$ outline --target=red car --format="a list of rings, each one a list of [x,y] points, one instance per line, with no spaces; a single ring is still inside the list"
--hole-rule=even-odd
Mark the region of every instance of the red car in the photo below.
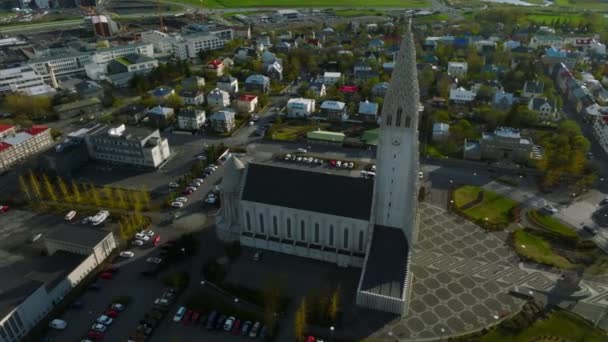
[[[189,325],[191,323],[192,315],[193,311],[191,310],[187,310],[184,317],[182,321],[183,321],[183,325]]]
[[[113,273],[111,272],[104,272],[100,274],[100,278],[102,279],[111,280],[113,276]]]
[[[233,335],[239,335],[241,332],[241,321],[237,319],[234,324],[232,332]]]
[[[307,340],[305,341],[308,342],[315,342],[316,340],[314,336],[308,336]]]
[[[105,311],[105,315],[112,318],[117,318],[119,316],[119,312],[117,310],[111,309],[109,309]]]
[[[9,209],[9,207],[5,205],[0,205],[0,213],[4,213],[8,211]]]
[[[182,193],[185,195],[190,195],[194,192],[191,190],[186,190]]]
[[[119,268],[115,266],[110,266],[112,267],[108,267],[104,272],[114,273],[112,274],[114,274],[119,272]]]
[[[198,322],[200,315],[201,314],[195,311],[193,311],[191,319],[195,324]]]
[[[91,339],[95,341],[99,341],[103,340],[104,336],[104,334],[103,333],[92,330],[89,330],[86,335],[89,339]]]
[[[330,163],[331,166],[336,166],[336,160],[331,160]]]

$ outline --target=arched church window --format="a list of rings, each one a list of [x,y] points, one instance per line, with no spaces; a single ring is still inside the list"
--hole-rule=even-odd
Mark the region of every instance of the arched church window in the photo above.
[[[319,234],[320,230],[319,223],[315,223],[314,240],[315,243],[319,243]]]
[[[273,233],[276,237],[278,234],[278,230],[277,217],[275,216],[273,216]]]
[[[402,107],[398,108],[396,116],[396,126],[399,127],[401,126],[402,116]]]
[[[347,227],[344,231],[343,246],[344,249],[348,249],[349,243],[349,231]]]
[[[306,239],[305,236],[305,221],[303,220],[301,221],[300,236],[300,240],[304,241]]]
[[[329,230],[329,245],[332,246],[333,246],[334,242],[334,226],[331,224],[330,223]]]
[[[259,215],[260,231],[262,233],[264,233],[264,219],[263,214],[260,213]]]
[[[411,118],[410,116],[406,116],[405,121],[405,127],[409,128],[411,124]]]
[[[363,251],[364,239],[364,232],[362,230],[359,232],[358,245],[358,249],[359,251]]]
[[[392,116],[391,114],[387,114],[386,123],[387,126],[390,126],[392,123]]]
[[[290,218],[287,218],[287,238],[291,238],[291,222]]]
[[[250,231],[251,231],[251,222],[250,215],[249,211],[246,211],[246,222],[247,230]]]

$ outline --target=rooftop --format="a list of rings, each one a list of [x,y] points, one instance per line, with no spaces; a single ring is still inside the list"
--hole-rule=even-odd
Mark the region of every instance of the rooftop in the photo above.
[[[58,240],[72,244],[84,246],[92,248],[99,244],[102,240],[108,236],[112,232],[85,227],[80,227],[68,225],[63,226],[54,230],[45,237],[46,240]]]
[[[327,131],[315,130],[317,131],[312,131],[307,133],[307,138],[310,139],[326,141],[335,142],[340,142],[344,141],[345,137],[344,133],[340,132],[335,132]]]
[[[314,212],[363,220],[370,220],[373,186],[373,181],[364,179],[339,175],[260,164],[251,163],[248,167],[245,186],[242,195],[242,200]]]
[[[384,296],[401,299],[403,298],[406,278],[409,246],[404,234],[399,229],[376,225],[373,232],[373,236],[369,253],[366,258],[366,262],[363,277],[361,283],[361,290]]]

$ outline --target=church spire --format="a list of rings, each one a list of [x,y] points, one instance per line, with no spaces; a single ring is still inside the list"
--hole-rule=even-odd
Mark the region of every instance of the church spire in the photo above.
[[[381,114],[382,118],[381,126],[406,127],[417,128],[419,105],[419,90],[417,77],[416,52],[410,20],[408,24],[400,46],[400,49],[395,59],[395,64],[388,90],[384,99],[384,103]],[[407,120],[409,125],[405,126]]]

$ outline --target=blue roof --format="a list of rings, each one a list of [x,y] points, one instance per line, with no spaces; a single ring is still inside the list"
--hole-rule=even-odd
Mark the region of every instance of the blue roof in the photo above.
[[[153,96],[158,97],[164,97],[170,94],[173,90],[172,88],[158,87],[160,88],[156,88],[153,92]]]
[[[256,74],[255,74],[248,77],[247,78],[245,82],[247,83],[262,84],[268,84],[270,81],[271,80],[267,77],[262,75]]]
[[[545,53],[547,57],[564,58],[567,56],[567,52],[562,50],[559,50],[553,47],[551,47],[547,49],[546,48]]]

